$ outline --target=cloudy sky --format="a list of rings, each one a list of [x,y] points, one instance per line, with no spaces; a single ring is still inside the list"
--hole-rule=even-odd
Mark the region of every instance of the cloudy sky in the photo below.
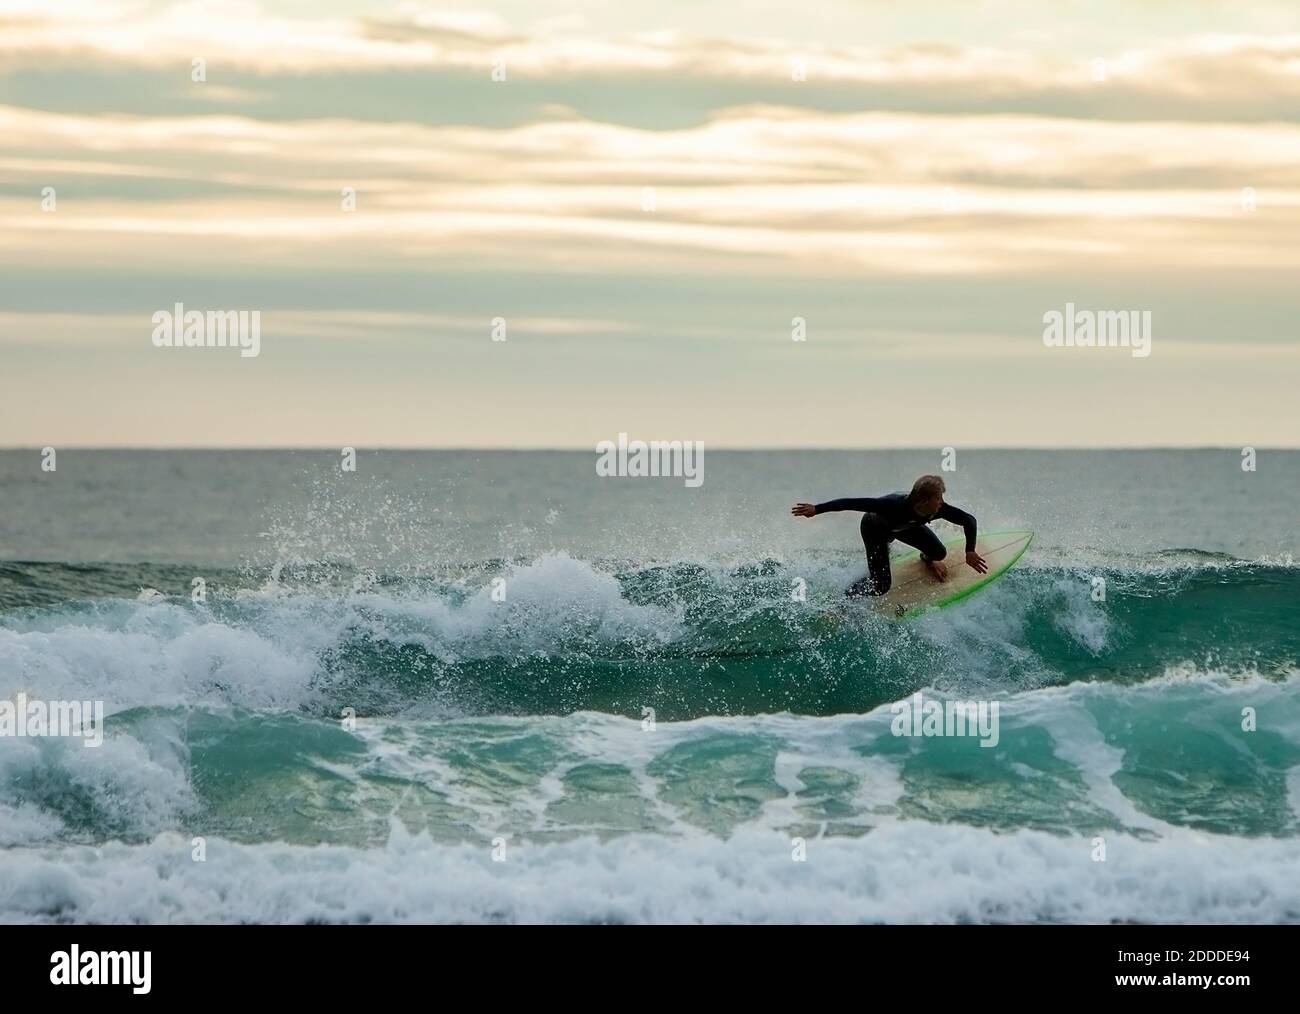
[[[1300,18],[1293,0],[1093,0],[1086,2],[811,0],[496,2],[481,6],[315,0],[200,2],[0,0],[0,446],[591,446],[619,433],[741,447],[1300,445],[1300,240]],[[261,354],[153,347],[152,314],[179,302],[189,309],[261,311]],[[1071,302],[1079,309],[1151,311],[1152,352],[1045,347],[1043,316]],[[793,319],[807,321],[807,341],[792,341]],[[493,318],[505,318],[506,341],[492,341]]]

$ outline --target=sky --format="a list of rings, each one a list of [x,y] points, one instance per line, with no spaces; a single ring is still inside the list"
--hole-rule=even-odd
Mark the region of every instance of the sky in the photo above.
[[[0,0],[0,446],[594,447],[602,439],[692,439],[713,447],[1300,446],[1300,293],[1300,11],[1293,1],[947,2],[872,0],[568,3],[159,2]],[[187,310],[259,312],[260,352],[155,346],[154,315],[179,303]],[[1044,317],[1066,310],[1150,313],[1150,350],[1047,346]]]

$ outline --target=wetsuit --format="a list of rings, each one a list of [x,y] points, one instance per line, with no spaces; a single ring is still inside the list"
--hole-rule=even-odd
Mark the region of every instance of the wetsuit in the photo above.
[[[848,596],[882,595],[890,589],[892,579],[889,560],[889,544],[895,539],[919,550],[924,560],[942,560],[946,555],[946,549],[938,537],[927,525],[931,520],[942,519],[959,525],[964,529],[967,553],[975,551],[977,529],[975,517],[946,502],[932,517],[921,517],[913,511],[906,494],[900,492],[877,498],[842,498],[815,505],[815,514],[846,510],[865,511],[860,527],[868,562],[869,574],[845,591]]]

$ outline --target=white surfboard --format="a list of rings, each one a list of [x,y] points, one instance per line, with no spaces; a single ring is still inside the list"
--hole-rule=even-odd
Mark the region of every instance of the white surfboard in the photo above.
[[[947,580],[939,582],[921,561],[919,551],[911,548],[891,558],[892,584],[889,592],[884,595],[862,600],[885,614],[903,619],[917,615],[928,610],[945,607],[963,599],[987,585],[1007,571],[1027,549],[1034,533],[1026,531],[982,533],[977,537],[976,550],[988,564],[988,573],[980,574],[965,563],[965,536],[947,542]]]

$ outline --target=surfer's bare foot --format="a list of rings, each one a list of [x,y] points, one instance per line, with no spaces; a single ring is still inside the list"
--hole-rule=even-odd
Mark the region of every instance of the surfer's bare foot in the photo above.
[[[936,579],[941,582],[945,581],[947,577],[947,568],[945,562],[938,560],[926,560],[925,564],[927,568]]]

